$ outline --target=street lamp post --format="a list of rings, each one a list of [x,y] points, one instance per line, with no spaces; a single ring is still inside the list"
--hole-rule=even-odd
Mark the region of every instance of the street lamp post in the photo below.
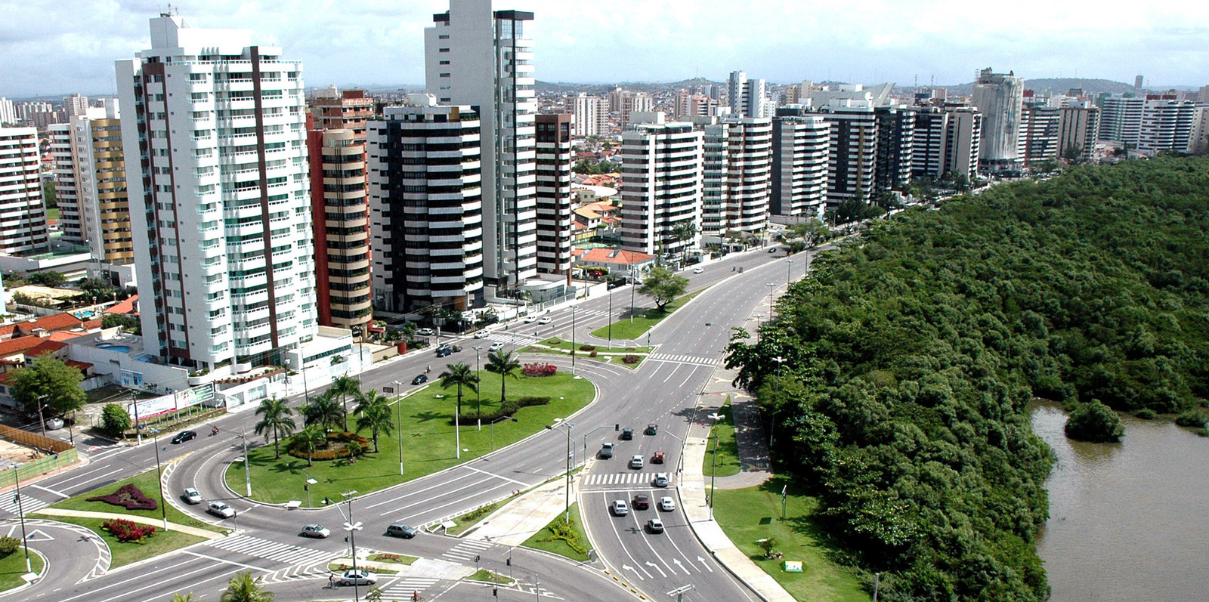
[[[571,366],[571,371],[573,376],[575,375],[576,349],[575,330],[576,332],[576,312],[577,306],[572,306],[572,313],[573,320],[572,329],[572,342],[571,357],[572,361]]]
[[[481,382],[476,382],[476,409],[479,417],[478,420],[478,430],[481,430]],[[476,381],[477,381],[481,378],[480,363],[482,346],[475,346],[474,348],[476,352]]]
[[[400,476],[404,476],[403,442],[401,424],[401,415],[402,399],[400,395],[401,385],[400,381],[394,381],[395,392],[396,398],[395,402],[397,407],[397,431],[399,454]]]
[[[363,529],[362,523],[355,523],[353,520],[352,501],[357,492],[355,490],[341,494],[347,499],[349,516],[348,520],[343,526],[345,531],[349,533],[352,552],[353,569],[354,577],[353,581],[354,589],[354,601],[359,600],[359,596],[357,564],[357,558],[355,544],[355,532]]]
[[[17,504],[18,514],[21,523],[22,533],[25,551],[26,567],[27,573],[32,572],[32,569],[29,555],[28,540],[24,519],[23,506],[23,502],[21,498],[19,481],[18,466],[13,465],[14,475],[14,480],[16,488],[15,500]]]
[[[45,420],[43,414],[44,404],[44,400],[49,396],[43,395],[38,398],[37,404],[42,436],[46,438],[46,429]]]
[[[630,279],[631,291],[631,305],[630,324],[633,324],[634,315],[635,311],[635,293],[637,286],[634,276],[634,268],[635,267],[631,266],[631,275]]]
[[[157,468],[157,484],[160,491],[160,505],[162,513],[162,518],[165,532],[168,531],[168,522],[166,516],[166,505],[163,491],[162,476],[162,471],[160,459],[157,435],[160,430],[159,428],[152,429],[153,445],[155,449],[155,453]],[[245,471],[246,473],[246,464]]]
[[[569,504],[571,481],[571,460],[572,456],[571,445],[571,430],[575,425],[569,422],[565,422],[560,425],[555,425],[566,427],[567,445],[567,458],[566,481],[565,521],[569,522]],[[547,425],[546,429],[554,430],[556,426]]]
[[[713,425],[712,429],[714,437],[713,453],[711,473],[711,487],[709,499],[709,520],[713,521],[713,510],[716,492],[716,455],[718,443],[718,433],[716,427],[721,415],[716,413],[709,416],[713,419]]]
[[[773,296],[775,289],[776,284],[772,283],[768,283],[767,285],[769,288],[769,321],[771,322],[773,318]]]
[[[794,260],[790,259],[786,261],[788,265],[787,272],[787,290],[788,292],[788,287],[792,282],[792,269],[793,261]]]
[[[241,435],[243,450],[243,458],[245,473],[246,492],[248,498],[252,498],[252,490],[250,482],[250,475],[246,434],[246,429],[241,426]]]
[[[609,300],[608,337],[609,344],[608,345],[611,350],[611,346],[612,348],[611,339],[612,313],[612,302],[613,294],[611,290],[609,293]]]
[[[134,425],[136,433],[136,444],[141,447],[141,431],[139,427],[138,401],[135,397],[133,389],[131,393],[132,406],[134,411]]]

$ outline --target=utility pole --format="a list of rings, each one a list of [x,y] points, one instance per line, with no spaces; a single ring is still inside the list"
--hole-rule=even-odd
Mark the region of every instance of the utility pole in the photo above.
[[[394,381],[394,388],[396,397],[397,415],[397,431],[399,454],[400,477],[404,475],[403,442],[401,424],[401,416],[402,398],[400,394],[401,389],[401,385],[400,381]]]
[[[160,505],[162,513],[163,527],[165,532],[168,531],[168,522],[166,516],[166,505],[163,490],[162,473],[157,436],[160,429],[157,428],[152,431],[153,439],[153,445],[155,449],[155,454],[157,466],[157,484],[160,491]],[[246,464],[245,471],[246,473]]]
[[[139,417],[137,404],[138,402],[132,389],[130,395],[131,395],[132,405],[134,412],[134,425],[136,432],[136,444],[141,447],[141,431],[139,427]]]
[[[571,366],[572,375],[575,376],[576,348],[575,332],[576,330],[576,312],[577,306],[572,306],[572,313],[573,320],[572,331],[572,342],[571,357],[572,361]]]
[[[633,323],[635,308],[635,293],[637,285],[634,275],[634,269],[631,265],[631,275],[630,279],[631,289],[631,307],[630,324],[634,324]]]
[[[28,544],[28,537],[26,534],[26,529],[24,520],[23,505],[20,492],[20,487],[18,470],[18,466],[13,465],[14,475],[14,480],[16,487],[15,501],[17,502],[18,515],[20,519],[22,531],[22,541],[24,542],[26,565],[26,569],[27,573],[33,572],[30,560]]]
[[[243,457],[245,472],[245,480],[247,497],[252,498],[252,490],[250,482],[250,475],[246,434],[246,428],[241,427],[241,435],[243,450]]]

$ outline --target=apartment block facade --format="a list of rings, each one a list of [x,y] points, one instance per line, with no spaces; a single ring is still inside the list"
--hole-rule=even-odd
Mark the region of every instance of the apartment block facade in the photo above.
[[[536,117],[537,172],[537,234],[538,272],[549,274],[569,274],[572,266],[571,245],[572,212],[571,201],[572,169],[573,158],[571,144],[573,116],[569,114],[543,114]]]
[[[874,107],[867,102],[847,99],[834,99],[823,109],[822,116],[829,126],[828,177],[827,201],[832,205],[859,197],[868,200],[874,195],[878,142],[878,123]]]
[[[314,261],[317,320],[320,325],[352,329],[366,329],[373,320],[370,275],[370,243],[367,172],[367,157],[365,136],[351,129],[311,129],[308,133],[308,158],[310,163],[311,219],[315,249]]]
[[[43,251],[48,247],[49,239],[40,172],[40,161],[36,128],[0,128],[0,252],[15,255],[29,254]]]
[[[1022,113],[1022,133],[1020,139],[1020,155],[1026,168],[1034,167],[1042,163],[1058,159],[1061,154],[1061,127],[1062,109],[1038,103],[1025,103]]]
[[[573,135],[577,137],[585,137],[601,135],[608,130],[608,99],[581,93],[572,99],[573,125]]]
[[[673,255],[699,246],[702,220],[703,154],[703,133],[687,122],[666,122],[664,113],[648,112],[634,114],[635,122],[622,134],[621,161],[621,235],[623,248],[650,254]]]
[[[770,213],[777,215],[822,217],[827,200],[830,127],[821,115],[811,114],[800,106],[778,109],[777,116],[772,122],[772,175],[770,201]]]
[[[878,144],[876,159],[874,193],[879,193],[902,188],[910,182],[913,165],[915,126],[916,113],[913,109],[899,106],[881,106],[875,108],[878,137]]]
[[[983,70],[973,87],[971,103],[983,115],[982,138],[980,145],[980,169],[993,173],[1019,170],[1022,165],[1019,146],[1023,105],[1024,81],[1010,72],[1006,75],[994,73],[988,68]]]
[[[699,227],[706,242],[719,242],[727,231],[753,233],[762,230],[767,226],[772,174],[772,119],[727,116],[720,119],[708,119],[703,128],[703,164],[702,221]]]
[[[1085,103],[1079,106],[1068,106],[1061,109],[1059,140],[1059,152],[1063,158],[1077,157],[1085,162],[1092,159],[1100,128],[1101,109]]]
[[[313,340],[317,333],[310,198],[308,190],[304,95],[301,62],[285,60],[280,48],[252,45],[250,30],[192,29],[181,17],[164,14],[150,21],[152,47],[116,64],[118,94],[125,114],[121,128],[134,239],[136,273],[144,302],[140,305],[144,348],[175,364],[212,371],[287,364],[287,354]]]

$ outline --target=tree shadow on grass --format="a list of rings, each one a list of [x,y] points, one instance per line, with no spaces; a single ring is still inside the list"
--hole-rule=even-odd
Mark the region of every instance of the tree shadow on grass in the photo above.
[[[431,411],[426,411],[414,414],[410,417],[416,422],[427,422],[435,420],[449,420],[450,418],[447,414]]]

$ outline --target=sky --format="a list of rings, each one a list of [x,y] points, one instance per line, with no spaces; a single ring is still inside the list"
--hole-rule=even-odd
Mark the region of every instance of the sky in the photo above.
[[[698,76],[722,81],[733,69],[780,84],[804,81],[896,82],[901,86],[970,82],[983,66],[1029,78],[1058,77],[1102,78],[1131,83],[1141,73],[1151,87],[1209,85],[1209,2],[1186,0],[1158,3],[1110,0],[1096,2],[901,0],[794,1],[724,0],[496,0],[496,9],[532,10],[537,18],[526,30],[535,43],[537,79],[545,81],[590,83],[678,81]],[[286,58],[302,60],[307,85],[419,85],[423,83],[423,28],[432,24],[432,14],[446,11],[449,0],[176,0],[171,6],[194,27],[252,29],[255,43],[282,46]],[[145,0],[0,0],[0,97],[114,93],[113,63],[149,46],[148,19],[166,9],[168,3]]]

